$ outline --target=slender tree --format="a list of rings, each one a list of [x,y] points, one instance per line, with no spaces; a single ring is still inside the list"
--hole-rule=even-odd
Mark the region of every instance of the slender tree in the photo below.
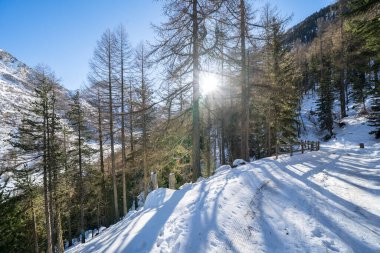
[[[78,189],[77,191],[79,195],[80,211],[80,226],[81,242],[85,244],[85,223],[84,218],[85,214],[84,207],[84,194],[85,196],[84,189],[84,173],[83,169],[84,161],[83,155],[84,143],[84,132],[85,130],[84,115],[83,111],[81,107],[80,98],[80,94],[78,90],[73,97],[71,102],[70,109],[67,115],[70,121],[71,125],[75,132],[76,137],[75,148],[75,156],[77,156],[76,163],[78,167]]]
[[[53,249],[57,246],[59,250],[62,249],[62,235],[59,227],[54,226],[55,221],[59,224],[60,215],[54,215],[53,210],[56,206],[53,204],[57,188],[53,186],[54,175],[57,176],[59,165],[59,156],[58,137],[57,133],[59,129],[57,114],[55,112],[56,99],[54,90],[57,86],[55,77],[48,68],[44,66],[39,66],[31,75],[30,80],[35,86],[34,94],[35,98],[28,111],[28,114],[23,118],[23,122],[19,127],[17,134],[13,135],[11,143],[13,146],[21,151],[20,157],[30,157],[24,161],[37,161],[36,166],[41,166],[43,169],[43,189],[44,203],[45,227],[47,242],[47,252],[53,252]],[[53,238],[53,232],[58,228],[58,232]],[[31,140],[27,142],[21,141],[26,139]],[[55,214],[59,213],[56,209]]]
[[[126,31],[124,26],[120,25],[116,30],[116,41],[117,45],[116,50],[117,64],[119,67],[118,75],[118,79],[120,87],[120,93],[121,97],[120,100],[121,108],[120,112],[121,116],[121,141],[122,151],[121,149],[122,157],[122,188],[123,210],[123,215],[126,215],[127,211],[127,200],[126,177],[126,135],[125,131],[126,121],[126,112],[125,108],[127,99],[125,97],[127,89],[126,80],[126,76],[130,63],[131,59],[131,54]]]
[[[113,196],[114,208],[115,220],[119,220],[118,193],[117,188],[116,165],[115,157],[114,122],[114,94],[115,82],[114,78],[115,66],[115,53],[116,41],[115,36],[108,28],[103,34],[97,44],[92,61],[91,60],[90,65],[93,73],[90,76],[90,80],[94,83],[98,82],[107,84],[108,98],[109,127],[109,131],[111,151],[111,168],[113,184]]]
[[[192,173],[194,182],[201,176],[200,161],[200,116],[199,101],[200,97],[199,76],[201,69],[201,56],[210,51],[208,36],[208,27],[206,24],[209,20],[210,15],[216,11],[220,5],[219,1],[205,1],[195,0],[189,1],[167,0],[164,6],[165,14],[169,20],[160,26],[155,27],[156,32],[159,36],[159,41],[154,47],[154,51],[157,55],[157,61],[162,62],[171,69],[169,75],[186,78],[184,76],[191,77],[191,82],[193,94],[192,99]]]
[[[151,82],[148,77],[149,73],[150,64],[148,60],[148,55],[145,49],[144,44],[140,44],[136,50],[135,55],[136,82],[139,83],[139,87],[136,89],[137,95],[139,99],[138,105],[138,109],[140,121],[140,125],[142,132],[142,164],[144,176],[143,184],[144,186],[144,197],[146,198],[148,191],[149,176],[148,165],[148,134],[150,126],[152,120],[151,118],[152,106],[151,108],[152,100],[152,86]]]

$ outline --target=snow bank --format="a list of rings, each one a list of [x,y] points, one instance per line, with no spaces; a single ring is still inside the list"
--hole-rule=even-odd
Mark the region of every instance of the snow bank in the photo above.
[[[168,201],[171,197],[175,191],[176,190],[173,190],[165,188],[160,188],[158,189],[153,191],[149,193],[147,197],[144,205],[144,209],[148,209],[157,208],[159,207]]]
[[[236,167],[247,164],[247,162],[245,160],[241,159],[235,159],[233,162],[233,166],[231,167]]]
[[[215,173],[219,173],[223,171],[230,170],[231,168],[231,166],[229,165],[223,165],[221,166],[215,170]]]
[[[280,156],[278,160],[271,158],[259,160],[235,169],[224,166],[218,169],[215,175],[198,183],[190,184],[180,190],[157,189],[148,196],[146,207],[111,227],[84,245],[80,245],[67,252],[158,252],[162,253],[235,252],[322,252],[380,252],[380,184],[380,167],[379,146],[376,144],[363,150],[353,150],[349,151],[331,147],[317,151],[291,156]]]

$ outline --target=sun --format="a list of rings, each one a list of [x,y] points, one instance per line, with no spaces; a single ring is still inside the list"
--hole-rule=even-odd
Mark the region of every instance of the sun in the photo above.
[[[210,73],[206,73],[202,72],[200,76],[200,85],[202,94],[208,94],[216,90],[219,84],[219,80],[217,76],[217,75]]]

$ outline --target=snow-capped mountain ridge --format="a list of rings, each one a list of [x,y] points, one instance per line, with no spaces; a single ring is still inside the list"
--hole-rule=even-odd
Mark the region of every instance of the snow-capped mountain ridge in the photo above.
[[[31,68],[27,66],[27,65],[20,61],[9,53],[1,49],[0,50],[0,80],[7,82],[7,81],[14,84],[12,85],[21,85],[25,86],[22,88],[26,88],[30,89],[31,88],[27,81],[28,75],[32,72]]]
[[[20,108],[26,108],[32,101],[32,87],[28,81],[28,77],[32,70],[25,64],[19,61],[10,54],[3,50],[0,50],[0,120],[1,124],[0,135],[0,154],[4,155],[4,154],[10,147],[6,140],[10,131],[16,127],[20,122],[20,114],[19,112]]]
[[[10,147],[6,140],[8,138],[8,134],[20,124],[22,115],[28,113],[27,110],[34,99],[34,84],[29,80],[34,70],[7,52],[0,49],[0,120],[1,124],[0,135],[0,155],[3,155]],[[61,112],[59,109],[67,109],[72,92],[66,89],[62,86],[58,86],[56,91],[57,103],[57,112],[61,118],[65,119],[64,111]],[[81,98],[81,102],[83,105],[83,110],[93,113],[96,110],[85,100]]]
[[[0,159],[10,160],[6,158],[13,148],[8,141],[10,137],[10,133],[15,133],[23,117],[31,113],[28,109],[34,100],[34,84],[30,80],[34,70],[7,52],[0,49]],[[65,122],[65,111],[68,107],[68,101],[70,101],[70,92],[62,86],[57,86],[56,92],[57,102],[57,113],[61,119]],[[83,100],[83,109],[89,111],[95,111],[90,104]]]

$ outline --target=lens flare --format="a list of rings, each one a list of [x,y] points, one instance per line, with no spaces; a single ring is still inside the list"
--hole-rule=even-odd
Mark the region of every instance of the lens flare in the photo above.
[[[202,94],[208,94],[216,90],[219,84],[219,80],[217,76],[217,75],[210,73],[201,73],[200,78],[200,85]]]

